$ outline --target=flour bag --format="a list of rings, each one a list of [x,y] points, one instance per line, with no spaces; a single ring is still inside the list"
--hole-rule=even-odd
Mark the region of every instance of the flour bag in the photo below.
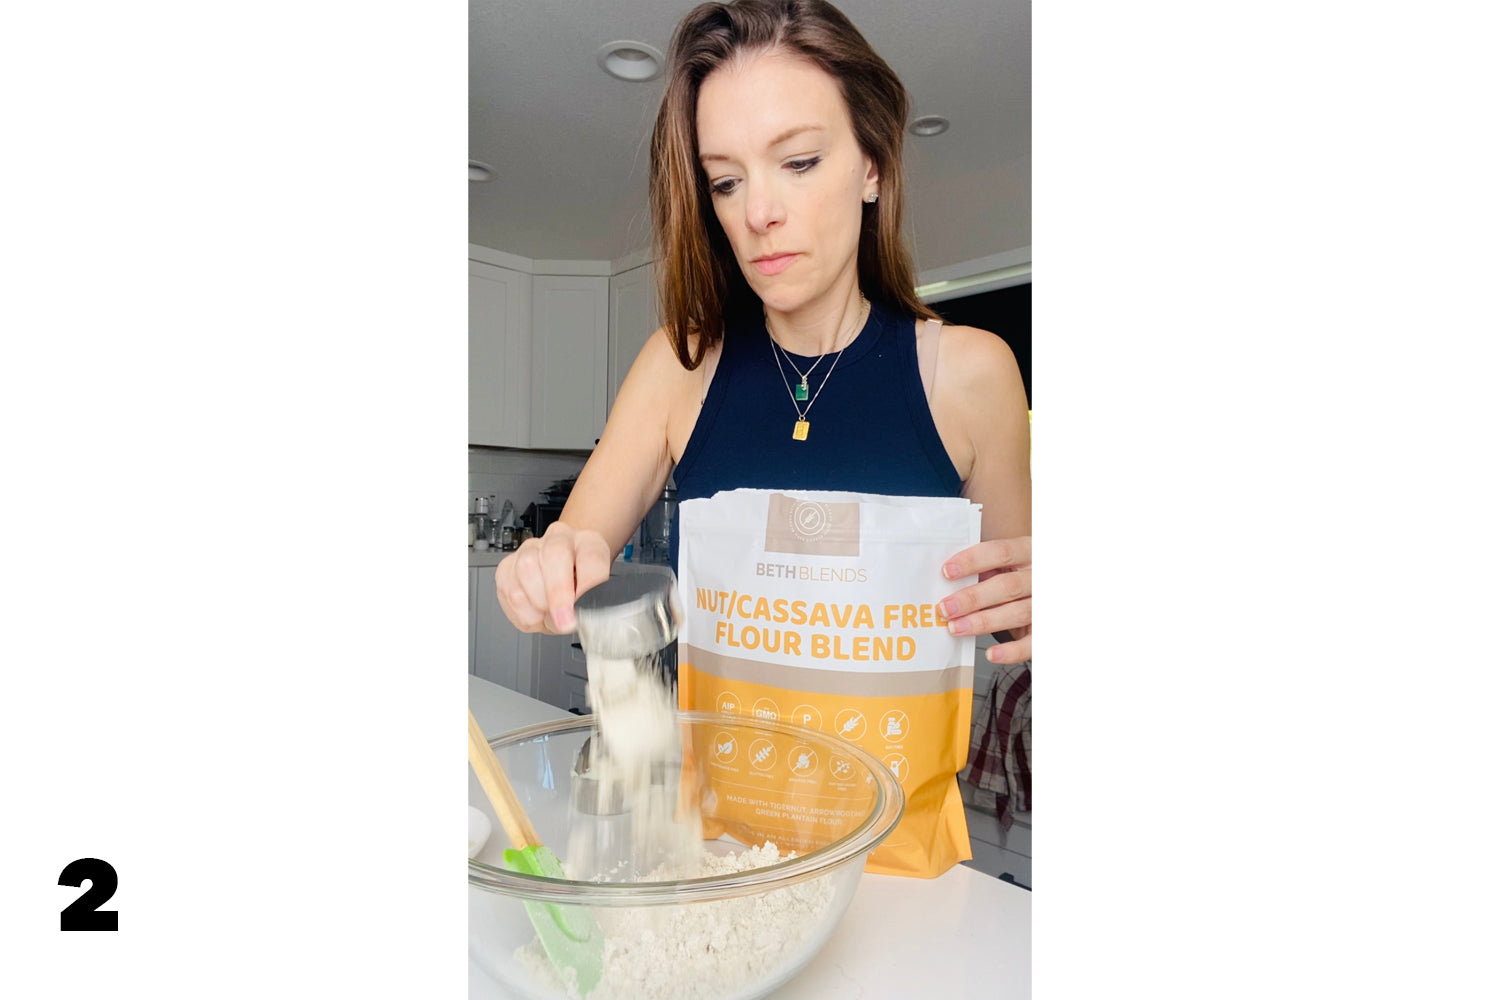
[[[847,493],[740,489],[680,503],[679,579],[684,616],[678,639],[678,700],[680,709],[744,714],[807,726],[857,744],[891,769],[905,791],[905,814],[894,831],[870,856],[867,871],[931,878],[972,857],[956,774],[964,766],[970,740],[975,639],[949,635],[938,602],[977,579],[945,581],[940,568],[949,557],[980,540],[980,506],[962,498],[892,497]],[[748,843],[770,838],[785,848],[794,833],[738,795],[719,795],[703,815],[706,826],[718,825]],[[736,784],[738,763],[709,759],[698,764],[727,786]]]

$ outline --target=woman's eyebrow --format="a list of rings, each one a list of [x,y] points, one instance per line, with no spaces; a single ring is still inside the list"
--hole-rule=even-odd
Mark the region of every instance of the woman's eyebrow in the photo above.
[[[791,127],[777,135],[769,144],[767,148],[773,148],[790,139],[802,133],[812,131],[825,131],[824,127],[819,125],[805,124]],[[700,162],[719,161],[728,161],[733,158],[722,154],[712,153],[700,153]]]

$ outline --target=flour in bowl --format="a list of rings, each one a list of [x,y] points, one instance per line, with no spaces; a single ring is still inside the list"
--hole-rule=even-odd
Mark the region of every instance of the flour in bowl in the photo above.
[[[572,826],[566,871],[575,880],[658,882],[723,875],[766,867],[785,859],[773,842],[719,856],[705,848],[697,797],[683,794],[682,731],[676,721],[675,692],[662,676],[657,653],[635,659],[604,656],[586,646],[589,702],[599,722],[584,786],[594,801],[573,804],[583,819]],[[590,908],[604,934],[603,976],[586,1000],[708,1000],[759,995],[779,977],[801,966],[822,943],[832,922],[826,919],[837,898],[835,879],[826,875],[787,886],[726,899],[647,906]],[[571,971],[560,974],[536,939],[516,951],[516,959],[544,990],[578,998]],[[629,649],[636,625],[628,618],[597,623],[590,634],[602,649]],[[623,819],[630,835],[604,844],[603,830]]]
[[[603,977],[586,1000],[709,1000],[760,993],[756,988],[782,970],[798,968],[823,942],[818,932],[835,900],[835,881],[828,875],[780,888],[735,898],[686,903],[621,908],[600,906],[591,909],[605,935]],[[720,857],[706,851],[697,865],[688,870],[661,868],[639,882],[718,875],[762,868],[794,855],[781,855],[774,842]],[[580,994],[564,982],[536,939],[516,952],[517,961],[536,979],[538,986],[574,997]]]

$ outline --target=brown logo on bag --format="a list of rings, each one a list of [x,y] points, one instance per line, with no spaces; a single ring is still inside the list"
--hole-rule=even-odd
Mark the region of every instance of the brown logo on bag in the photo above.
[[[824,502],[795,499],[784,494],[772,493],[768,499],[768,516],[764,551],[826,556],[858,556],[860,552],[860,504],[856,502]]]

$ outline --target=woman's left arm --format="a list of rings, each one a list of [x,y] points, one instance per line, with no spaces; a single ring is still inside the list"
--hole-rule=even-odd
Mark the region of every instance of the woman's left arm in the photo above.
[[[978,583],[954,592],[942,604],[954,635],[993,633],[999,643],[987,652],[991,662],[1020,662],[1032,657],[1030,422],[1024,387],[1014,356],[1001,337],[970,327],[947,327],[943,329],[934,397],[934,414],[945,437],[961,442],[967,473],[962,495],[982,505],[981,542],[957,553],[942,567],[946,579],[957,579],[977,573]]]

